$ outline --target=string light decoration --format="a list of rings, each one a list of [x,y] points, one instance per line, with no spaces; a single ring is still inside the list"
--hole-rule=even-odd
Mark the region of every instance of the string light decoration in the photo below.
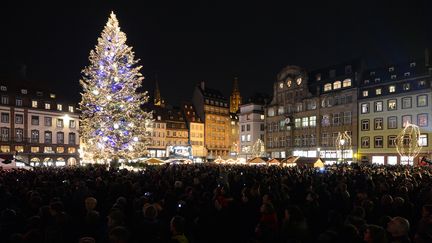
[[[83,91],[80,106],[81,111],[80,134],[85,144],[83,153],[85,157],[97,161],[103,161],[134,160],[146,154],[146,147],[149,143],[149,129],[152,125],[151,113],[142,111],[141,105],[148,101],[147,92],[136,92],[141,85],[143,78],[140,72],[141,66],[137,66],[138,61],[134,57],[134,53],[131,48],[126,45],[126,34],[120,30],[119,23],[115,15],[112,11],[94,50],[91,50],[89,58],[90,64],[82,70],[83,75],[80,81]]]
[[[414,124],[407,122],[404,129],[399,133],[395,140],[396,149],[402,160],[406,160],[408,164],[412,164],[415,157],[417,157],[420,152],[422,147],[419,143],[420,139],[420,130],[418,126]]]
[[[254,144],[252,147],[252,155],[255,157],[263,157],[265,154],[265,150],[263,141],[260,139],[258,139]]]
[[[352,143],[352,139],[350,135],[349,135],[347,131],[343,131],[345,132],[338,132],[338,135],[335,142],[336,142],[336,148],[339,152],[340,150],[342,164],[344,161],[344,151],[351,150]]]

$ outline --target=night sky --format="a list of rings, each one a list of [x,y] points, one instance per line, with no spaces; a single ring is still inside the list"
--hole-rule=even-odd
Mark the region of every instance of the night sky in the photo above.
[[[51,5],[39,3],[31,5],[21,2],[16,5],[3,4],[0,9],[0,24],[2,33],[0,39],[0,81],[18,81],[34,86],[47,87],[70,99],[79,100],[81,70],[87,65],[89,52],[95,45],[112,9],[116,13],[122,29],[128,37],[127,44],[133,47],[137,58],[141,58],[142,72],[145,77],[144,87],[153,93],[154,79],[158,77],[162,95],[168,102],[174,105],[191,98],[194,85],[204,79],[208,86],[219,88],[227,97],[231,93],[233,76],[239,77],[241,92],[244,98],[256,92],[266,92],[270,94],[277,72],[286,65],[293,64],[302,66],[310,70],[360,57],[364,57],[371,68],[423,55],[424,47],[432,47],[432,5],[426,2],[406,1],[405,5],[395,5],[390,0],[378,5],[374,3],[351,4],[347,1],[332,5],[317,5],[310,2],[301,6],[287,2],[284,6],[259,3],[223,4],[218,2],[180,3],[140,4],[129,1],[99,1],[90,5],[80,5],[72,2],[68,5]]]

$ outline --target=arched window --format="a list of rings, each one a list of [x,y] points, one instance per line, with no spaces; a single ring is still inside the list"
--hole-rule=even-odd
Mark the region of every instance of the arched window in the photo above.
[[[341,87],[341,81],[335,81],[333,84],[333,89],[340,89]]]
[[[351,85],[351,79],[345,79],[343,82],[343,87],[350,87]]]
[[[324,85],[324,91],[328,91],[332,90],[332,84],[330,83],[328,83]]]

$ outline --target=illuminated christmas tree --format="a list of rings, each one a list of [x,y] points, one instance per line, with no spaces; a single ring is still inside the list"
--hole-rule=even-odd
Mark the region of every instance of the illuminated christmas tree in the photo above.
[[[82,98],[80,105],[82,116],[80,134],[85,144],[84,157],[102,161],[134,160],[144,155],[149,141],[148,128],[152,126],[151,114],[142,110],[141,105],[147,102],[149,97],[146,92],[142,93],[137,92],[143,79],[142,75],[139,71],[142,67],[136,65],[139,60],[134,59],[132,48],[126,45],[126,34],[120,30],[118,20],[112,12],[94,50],[91,50],[89,58],[90,64],[82,71],[83,75],[80,83],[83,88]]]

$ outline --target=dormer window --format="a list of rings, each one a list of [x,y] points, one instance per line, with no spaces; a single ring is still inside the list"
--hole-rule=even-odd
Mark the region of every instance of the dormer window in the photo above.
[[[330,83],[328,83],[324,85],[324,91],[328,91],[332,90],[332,84]]]
[[[370,76],[374,76],[375,74],[375,72],[373,70],[371,73],[370,71]]]
[[[394,67],[390,67],[389,70],[389,72],[394,72]]]
[[[39,91],[37,91],[36,94],[38,96],[43,96],[43,92]]]
[[[333,89],[340,89],[341,87],[341,81],[335,81],[333,84]]]
[[[404,75],[405,77],[409,77],[410,76],[410,72],[405,72]]]
[[[410,65],[410,67],[415,67],[416,65],[416,63],[415,62],[411,62]]]
[[[364,80],[364,84],[369,84],[370,81],[368,80]]]
[[[21,93],[23,94],[27,94],[28,90],[27,92],[27,89],[21,89]]]
[[[351,79],[345,79],[343,82],[343,87],[350,87],[351,85]]]
[[[50,108],[50,103],[45,103],[45,109],[49,110]]]
[[[7,87],[5,86],[0,86],[0,90],[3,91],[7,91]]]
[[[50,94],[50,98],[55,99],[56,97],[56,95],[52,93]]]
[[[375,81],[376,82],[380,82],[380,78],[375,78],[374,82]]]
[[[394,74],[392,76],[391,74],[391,79],[396,79],[397,76]]]
[[[321,74],[319,73],[320,74],[316,74],[316,75],[315,78],[316,76],[316,81],[320,81],[321,79]]]
[[[73,113],[74,111],[74,107],[73,106],[69,106],[68,109],[69,112]]]

